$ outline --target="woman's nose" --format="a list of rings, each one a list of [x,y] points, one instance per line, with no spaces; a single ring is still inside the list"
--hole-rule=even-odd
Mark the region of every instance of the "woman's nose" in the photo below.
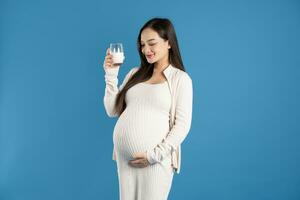
[[[145,47],[144,50],[145,54],[150,54],[151,53],[151,49],[149,47]]]

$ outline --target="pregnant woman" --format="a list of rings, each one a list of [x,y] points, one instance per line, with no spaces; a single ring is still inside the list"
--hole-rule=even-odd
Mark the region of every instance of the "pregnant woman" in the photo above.
[[[179,173],[180,169],[181,155],[181,150],[180,146],[186,137],[191,127],[193,94],[192,81],[190,77],[185,71],[181,57],[177,40],[174,28],[170,20],[162,18],[153,18],[146,23],[140,30],[137,41],[138,50],[141,62],[140,66],[132,68],[125,77],[119,88],[118,85],[118,73],[121,65],[114,65],[112,61],[112,56],[109,49],[107,50],[104,62],[105,80],[106,84],[104,98],[104,106],[109,117],[119,117],[115,126],[113,134],[113,141],[114,145],[113,158],[117,163],[120,197],[121,200],[167,200],[172,183],[174,172]]]

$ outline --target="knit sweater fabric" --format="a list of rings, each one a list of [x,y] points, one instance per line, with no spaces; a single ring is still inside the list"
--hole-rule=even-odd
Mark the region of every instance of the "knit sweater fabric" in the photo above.
[[[171,95],[170,124],[170,129],[168,134],[165,139],[153,148],[146,151],[148,161],[152,164],[159,163],[163,161],[165,157],[169,156],[170,151],[171,153],[171,164],[175,172],[179,174],[181,163],[181,144],[184,140],[190,130],[192,115],[193,90],[192,81],[187,73],[175,67],[170,64],[163,72],[164,76],[166,77],[169,91]],[[107,68],[104,65],[106,86],[105,88],[104,103],[105,109],[109,117],[117,117],[118,115],[115,111],[114,106],[117,95],[136,71],[138,71],[139,67],[132,68],[126,75],[120,87],[118,87],[118,75],[119,67]],[[116,152],[114,148],[113,153],[113,160],[116,160]]]
[[[161,83],[153,84],[143,82],[135,85],[128,90],[125,97],[126,104],[126,108],[119,117],[114,128],[113,136],[113,140],[116,156],[117,167],[119,183],[119,196],[121,200],[167,200],[172,183],[174,171],[171,165],[171,152],[168,153],[160,163],[155,162],[144,168],[137,168],[129,165],[127,161],[134,159],[134,154],[140,152],[145,152],[150,149],[154,149],[157,144],[161,143],[168,133],[170,128],[169,126],[171,102],[171,96],[169,92],[167,81]]]

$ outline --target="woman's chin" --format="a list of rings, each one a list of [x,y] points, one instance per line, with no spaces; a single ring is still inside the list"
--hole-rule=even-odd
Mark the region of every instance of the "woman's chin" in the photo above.
[[[156,61],[151,59],[146,61],[150,64],[152,64],[156,62]]]

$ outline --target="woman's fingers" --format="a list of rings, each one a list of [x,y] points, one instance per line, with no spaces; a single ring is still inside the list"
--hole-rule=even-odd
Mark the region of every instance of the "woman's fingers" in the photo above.
[[[148,167],[146,165],[142,164],[131,164],[131,166],[139,168],[141,168]]]
[[[104,61],[104,67],[112,67],[113,62],[112,61],[112,55],[110,53],[110,49],[109,47],[106,51],[106,55]]]
[[[147,162],[145,162],[145,159],[134,159],[136,160],[131,160],[130,159],[129,164],[135,167],[146,167],[147,166]]]
[[[133,160],[128,161],[134,164],[141,163],[143,162],[143,159],[137,159]]]

